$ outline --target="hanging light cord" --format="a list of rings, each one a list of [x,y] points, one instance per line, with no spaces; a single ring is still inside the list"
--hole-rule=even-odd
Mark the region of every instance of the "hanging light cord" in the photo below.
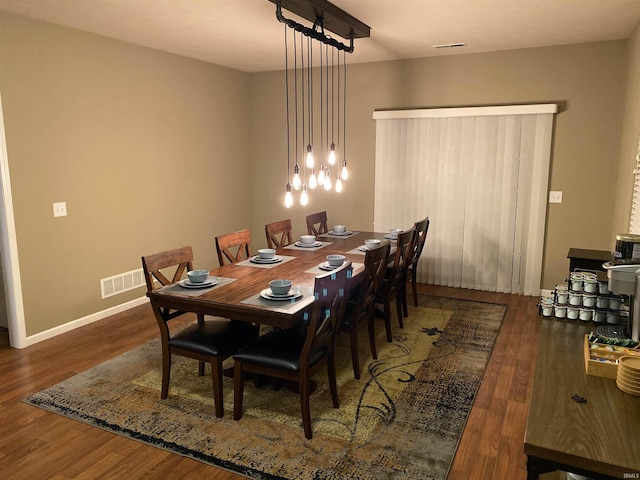
[[[343,145],[343,159],[346,163],[346,107],[347,85],[347,71],[346,56],[346,52],[344,52],[343,57],[344,82],[343,93],[343,137],[342,141]]]
[[[285,25],[284,33],[285,45],[285,85],[286,93],[286,115],[287,137],[287,183],[289,182],[290,166],[290,132],[289,109],[289,85],[288,76],[289,78],[288,69],[288,58],[287,35],[287,26]]]
[[[293,42],[294,48],[294,102],[295,116],[294,114],[295,122],[295,157],[296,161],[295,163],[297,166],[298,144],[298,113],[297,102],[298,98],[297,91],[297,59],[296,36],[295,29],[294,32]]]

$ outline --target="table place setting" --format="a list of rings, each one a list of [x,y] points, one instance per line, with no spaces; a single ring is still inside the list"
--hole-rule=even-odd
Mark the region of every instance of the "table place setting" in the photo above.
[[[324,247],[331,244],[331,242],[322,242],[317,240],[315,235],[302,235],[299,240],[290,245],[283,248],[287,249],[306,250],[314,251]]]
[[[346,253],[353,254],[364,255],[370,249],[377,248],[383,242],[379,239],[366,239],[364,244],[357,247]]]
[[[210,276],[208,270],[195,270],[187,272],[188,278],[181,280],[177,283],[172,284],[161,287],[159,291],[173,294],[175,293],[195,297],[206,293],[212,290],[226,285],[236,280],[235,278],[220,277]]]
[[[325,238],[348,237],[360,233],[348,230],[345,225],[335,225],[332,230],[320,236]]]
[[[258,249],[258,255],[252,257],[246,260],[237,263],[237,265],[258,267],[261,268],[270,268],[281,263],[285,263],[296,258],[292,256],[275,256],[276,249]]]
[[[331,254],[326,256],[326,261],[321,263],[305,271],[305,273],[308,273],[316,275],[322,275],[341,267],[344,262],[346,258],[344,255],[336,254]],[[352,263],[353,273],[354,275],[358,273],[362,267],[363,269],[365,264],[359,263]]]
[[[397,241],[397,238],[399,234],[404,230],[401,229],[390,229],[388,234],[384,234],[384,238],[389,240],[393,242]]]
[[[294,313],[312,303],[314,299],[312,288],[306,287],[294,286],[292,280],[282,279],[269,281],[269,287],[264,289],[258,294],[241,301],[241,303],[267,307],[271,310],[289,313]]]

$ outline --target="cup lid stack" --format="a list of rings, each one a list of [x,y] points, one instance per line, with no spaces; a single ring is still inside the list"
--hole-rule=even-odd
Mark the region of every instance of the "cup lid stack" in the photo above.
[[[619,389],[626,393],[633,395],[640,396],[640,356],[624,356],[619,359],[617,371],[616,383]]]

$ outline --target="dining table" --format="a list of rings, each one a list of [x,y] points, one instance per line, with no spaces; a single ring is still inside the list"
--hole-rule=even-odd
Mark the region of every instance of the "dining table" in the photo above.
[[[346,261],[352,260],[353,276],[356,282],[363,269],[366,250],[364,243],[366,239],[389,239],[393,252],[396,242],[383,232],[348,231],[339,234],[332,231],[316,237],[316,242],[310,245],[304,245],[299,240],[290,245],[276,249],[274,262],[262,261],[254,256],[242,261],[212,269],[209,275],[215,279],[215,284],[202,288],[195,288],[184,281],[168,285],[147,293],[155,313],[160,314],[167,309],[217,316],[279,328],[290,328],[300,323],[314,300],[314,281],[316,276],[328,273],[326,257],[331,254],[343,254]],[[267,295],[270,280],[285,279],[293,281],[292,290],[296,294],[292,298],[276,299]]]

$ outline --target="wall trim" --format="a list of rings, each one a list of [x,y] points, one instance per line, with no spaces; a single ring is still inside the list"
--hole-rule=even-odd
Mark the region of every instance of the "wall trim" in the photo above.
[[[145,296],[109,308],[69,322],[64,324],[28,337],[26,339],[26,347],[54,337],[100,320],[135,307],[149,302],[148,298]]]

